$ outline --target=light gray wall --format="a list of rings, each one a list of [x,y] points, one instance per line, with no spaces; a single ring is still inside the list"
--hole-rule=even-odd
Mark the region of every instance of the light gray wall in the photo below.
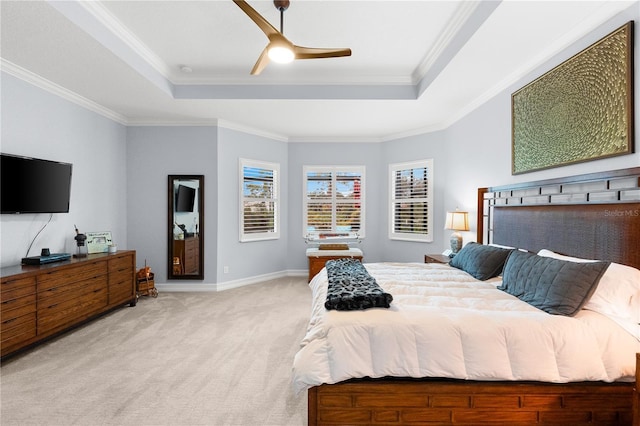
[[[160,283],[167,283],[168,251],[168,175],[204,175],[204,255],[200,257],[204,262],[204,281],[183,280],[173,281],[178,286],[212,284],[216,283],[217,270],[216,255],[217,257],[218,161],[217,147],[218,141],[218,128],[209,126],[196,127],[182,126],[132,126],[127,128],[127,171],[129,178],[127,184],[127,221],[129,229],[129,245],[137,251],[138,264],[144,264],[145,259],[155,274],[155,282]]]
[[[42,248],[48,247],[51,252],[76,252],[74,224],[83,232],[112,231],[113,241],[122,249],[127,248],[127,220],[126,131],[125,127],[77,105],[27,83],[8,74],[1,73],[1,152],[73,163],[70,208],[70,212],[54,214],[52,220],[34,242],[29,256],[39,255]],[[48,222],[49,214],[32,214],[10,215],[2,214],[0,218],[1,249],[0,256],[2,266],[19,264],[37,233]]]
[[[304,191],[303,184],[303,166],[310,165],[319,166],[343,165],[354,166],[365,166],[365,183],[366,235],[360,247],[363,251],[365,262],[379,261],[383,259],[382,237],[386,235],[386,225],[382,220],[381,204],[386,194],[384,189],[386,182],[386,171],[381,169],[381,145],[377,143],[321,143],[299,143],[289,144],[289,168],[290,174],[289,183],[290,187],[289,198],[289,234],[288,269],[299,270],[307,270],[308,262],[305,254],[307,246],[304,240],[302,203]]]
[[[382,147],[382,156],[384,160],[379,171],[385,175],[382,202],[379,208],[381,212],[385,231],[382,242],[383,252],[383,259],[389,261],[422,262],[426,253],[439,253],[443,251],[442,241],[446,208],[455,209],[456,205],[448,206],[444,203],[444,195],[450,188],[447,176],[452,165],[449,149],[450,144],[448,134],[445,130],[426,134],[418,135],[384,143]],[[433,207],[433,242],[418,242],[391,240],[388,239],[389,213],[388,201],[390,192],[388,174],[389,165],[392,164],[425,159],[433,159]],[[462,211],[464,206],[458,205]]]
[[[287,239],[290,231],[289,186],[288,145],[284,142],[219,127],[218,166],[219,194],[220,206],[217,219],[218,233],[218,254],[217,258],[218,268],[217,282],[223,286],[229,282],[252,277],[268,275],[286,270],[287,262]],[[239,158],[276,163],[280,164],[281,190],[280,194],[281,212],[281,232],[280,239],[274,240],[239,242],[239,193],[240,189],[239,172]],[[228,267],[228,273],[224,272],[224,266]]]
[[[236,280],[286,271],[287,255],[287,237],[289,230],[289,176],[287,144],[284,142],[223,128],[219,128],[220,142],[218,147],[219,163],[218,173],[219,185],[220,207],[218,214],[218,282],[223,284]],[[252,241],[240,242],[240,171],[240,158],[280,164],[280,238],[276,240]],[[224,273],[226,267],[228,272]]]

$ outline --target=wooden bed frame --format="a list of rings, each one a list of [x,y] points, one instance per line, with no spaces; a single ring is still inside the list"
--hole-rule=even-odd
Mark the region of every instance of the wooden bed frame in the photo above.
[[[636,383],[585,382],[564,384],[533,382],[485,382],[431,378],[419,379],[398,378],[378,379],[357,379],[314,387],[308,390],[308,425],[395,425],[456,424],[479,425],[497,424],[520,425],[543,424],[576,425],[640,425],[640,354],[636,354]],[[579,257],[603,259],[640,268],[640,167],[628,169],[497,187],[478,189],[478,241],[515,246],[535,252],[542,248]]]

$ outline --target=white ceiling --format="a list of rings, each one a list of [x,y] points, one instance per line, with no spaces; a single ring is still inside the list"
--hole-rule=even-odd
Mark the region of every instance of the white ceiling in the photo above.
[[[292,0],[284,20],[284,34],[295,44],[311,47],[352,48],[352,57],[295,61],[289,65],[271,64],[258,76],[248,75],[268,39],[232,0],[112,1],[0,1],[2,69],[73,100],[122,123],[132,125],[216,124],[290,141],[376,141],[445,128],[573,42],[624,9],[639,6],[635,1],[394,1]],[[279,29],[279,13],[270,1],[249,0],[249,4]],[[181,71],[186,65],[192,72]]]

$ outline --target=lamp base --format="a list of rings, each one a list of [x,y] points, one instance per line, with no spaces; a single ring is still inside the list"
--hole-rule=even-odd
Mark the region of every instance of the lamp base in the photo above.
[[[451,235],[450,242],[451,250],[453,255],[457,254],[460,250],[462,247],[463,240],[461,234],[457,232],[455,232]]]

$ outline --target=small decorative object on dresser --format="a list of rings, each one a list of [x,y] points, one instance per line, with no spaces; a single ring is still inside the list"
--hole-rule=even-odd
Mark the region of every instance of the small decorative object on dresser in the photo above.
[[[74,257],[78,258],[82,258],[87,256],[88,252],[87,251],[87,247],[85,243],[87,238],[87,236],[79,231],[77,227],[77,226],[74,225],[76,235],[74,238],[75,242],[76,240],[77,247],[77,251],[75,255],[74,253]]]
[[[112,235],[110,231],[106,231],[102,232],[86,232],[86,241],[88,252],[89,254],[109,252],[109,246],[112,245],[113,241]]]

